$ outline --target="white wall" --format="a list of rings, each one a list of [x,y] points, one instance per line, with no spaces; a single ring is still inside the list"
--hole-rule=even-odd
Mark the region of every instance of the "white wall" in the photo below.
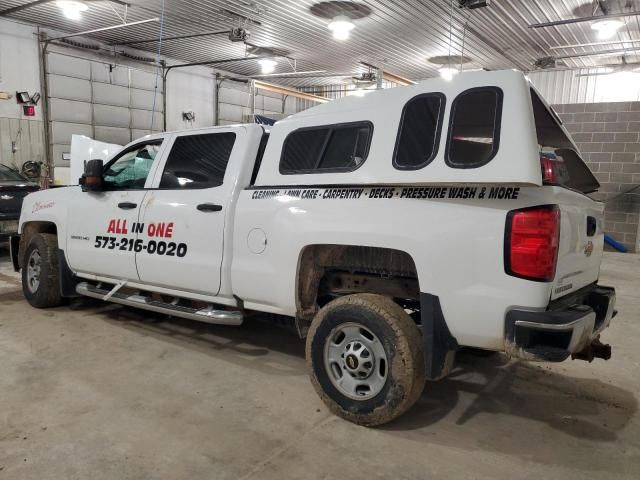
[[[214,125],[215,107],[215,78],[212,69],[191,67],[183,69],[173,69],[167,76],[167,111],[166,116],[167,130],[176,130],[194,127],[204,127]],[[193,111],[195,115],[195,122],[183,121],[182,112]]]
[[[6,100],[0,100],[0,163],[18,168],[27,160],[44,161],[44,135],[42,117],[42,104],[36,106],[36,117],[24,117],[21,105],[16,102],[15,95],[16,91],[26,91],[32,95],[37,92],[41,92],[39,76],[38,49],[38,43],[36,35],[36,29],[30,26],[0,19],[0,92],[8,92],[13,98]]]
[[[147,134],[134,114],[139,113],[131,103],[134,97],[130,92],[136,90],[150,95],[148,80],[143,89],[133,81],[139,77],[149,80],[156,72],[152,65],[97,51],[50,45],[48,76],[51,100],[50,117],[50,149],[55,166],[66,167],[61,154],[68,152],[71,134],[83,134],[108,143],[124,143],[131,137],[137,137]],[[189,67],[182,69],[173,69],[168,76],[166,114],[167,130],[173,130],[216,125],[215,71],[206,67]],[[0,90],[15,95],[15,91],[41,92],[37,32],[35,27],[11,21],[0,19]],[[43,161],[45,154],[42,102],[36,107],[37,117],[27,120],[22,118],[22,110],[14,98],[0,102],[0,162],[18,167],[26,160]],[[251,106],[249,85],[225,79],[219,91],[218,121],[220,125],[243,123],[248,121]],[[271,114],[296,113],[296,100],[290,97],[285,100],[283,113],[283,95],[258,90],[255,99],[255,113],[267,115]],[[156,112],[162,112],[162,79],[159,78]],[[163,129],[161,114],[154,115],[154,131]],[[195,112],[195,122],[183,121],[182,112]],[[83,96],[79,85],[73,86],[82,80],[83,86],[89,85],[89,93]],[[131,53],[146,57],[153,57],[151,53],[131,50]],[[95,40],[76,38],[80,42],[99,45]],[[103,98],[98,94],[109,89],[110,96]],[[181,63],[172,59],[165,59],[169,65]],[[128,117],[119,114],[128,109],[132,112]],[[15,140],[17,151],[13,154],[11,146]],[[47,32],[53,37],[65,32]],[[229,75],[226,71],[219,71],[222,76]]]
[[[7,92],[14,96],[9,100],[0,100],[0,118],[22,118],[22,109],[15,99],[16,91],[27,91],[31,94],[40,91],[38,52],[38,42],[35,28],[26,25],[0,19],[0,91]],[[34,119],[41,119],[41,108],[36,108],[37,115]]]
[[[561,104],[640,101],[640,72],[620,72],[603,75],[603,69],[582,69],[580,70],[565,70],[532,72],[527,75],[533,83],[547,101],[552,104]]]

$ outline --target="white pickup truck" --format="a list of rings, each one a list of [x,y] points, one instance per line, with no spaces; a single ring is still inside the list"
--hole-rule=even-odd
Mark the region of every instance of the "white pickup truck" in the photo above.
[[[586,196],[599,187],[558,118],[520,72],[503,71],[461,74],[451,81],[432,79],[413,86],[378,91],[325,104],[280,121],[268,133],[259,125],[226,126],[152,135],[129,144],[108,162],[88,161],[80,186],[50,189],[26,197],[19,225],[21,236],[11,240],[15,268],[21,268],[24,294],[34,308],[58,306],[65,297],[87,296],[170,315],[220,324],[239,325],[252,310],[292,318],[302,338],[307,337],[307,360],[314,387],[332,412],[361,425],[377,425],[390,421],[408,409],[419,398],[426,380],[442,379],[452,368],[456,350],[465,347],[504,352],[528,360],[561,361],[567,358],[609,358],[611,349],[598,340],[614,315],[615,291],[597,284],[603,249],[603,205]]]

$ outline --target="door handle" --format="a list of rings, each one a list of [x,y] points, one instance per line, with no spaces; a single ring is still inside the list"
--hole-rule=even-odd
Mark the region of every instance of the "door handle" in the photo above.
[[[204,212],[218,212],[222,210],[222,205],[220,205],[209,203],[205,203],[197,205],[197,210]]]
[[[595,217],[589,216],[587,218],[587,236],[590,237],[594,236],[596,232],[597,228],[597,222]]]
[[[128,202],[122,202],[118,204],[118,207],[122,209],[127,210],[133,209],[137,207],[137,205],[136,203]]]

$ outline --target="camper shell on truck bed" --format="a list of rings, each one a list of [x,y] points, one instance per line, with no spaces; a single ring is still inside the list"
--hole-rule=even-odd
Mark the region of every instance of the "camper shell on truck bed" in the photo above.
[[[419,397],[425,379],[440,379],[452,369],[456,351],[462,347],[501,351],[526,359],[560,361],[572,355],[579,358],[608,357],[610,349],[598,341],[614,314],[615,290],[597,285],[603,247],[603,206],[587,196],[599,187],[562,123],[521,73],[507,71],[463,73],[449,82],[440,79],[338,100],[278,121],[268,133],[259,125],[236,125],[166,133],[145,137],[127,146],[108,163],[88,162],[81,186],[33,194],[26,198],[19,227],[22,235],[15,261],[22,268],[25,297],[36,307],[58,304],[63,296],[78,294],[206,322],[238,325],[250,310],[293,319],[302,337],[307,337],[307,359],[313,385],[332,411],[359,424],[378,425],[399,416]]]

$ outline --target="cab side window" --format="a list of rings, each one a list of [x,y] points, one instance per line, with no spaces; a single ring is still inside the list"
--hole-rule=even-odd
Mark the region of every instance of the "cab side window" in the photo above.
[[[169,154],[160,184],[160,189],[199,189],[216,187],[222,185],[227,166],[235,143],[236,134],[231,132],[190,135],[177,137]]]
[[[110,190],[119,190],[140,189],[144,188],[147,178],[163,141],[159,140],[154,142],[144,144],[133,147],[116,158],[107,164],[104,171],[103,182],[104,188]]]
[[[475,168],[485,165],[496,155],[499,145],[503,95],[502,90],[496,87],[481,87],[468,90],[460,94],[454,101],[451,109],[449,135],[447,145],[446,163],[452,168]]]

